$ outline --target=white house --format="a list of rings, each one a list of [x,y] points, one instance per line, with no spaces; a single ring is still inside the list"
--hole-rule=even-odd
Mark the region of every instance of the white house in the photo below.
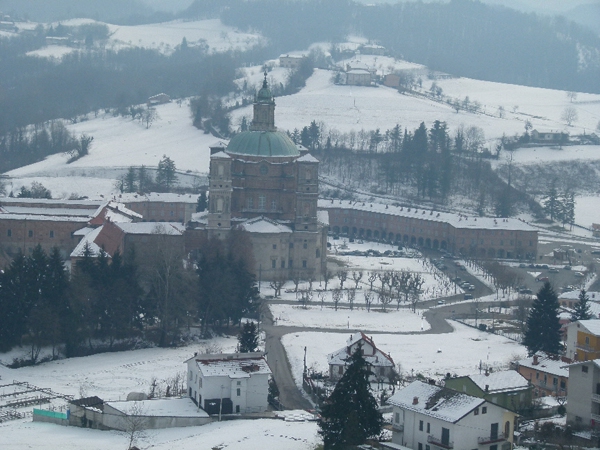
[[[512,446],[515,421],[517,414],[485,400],[446,388],[415,381],[389,398],[388,403],[393,406],[393,429],[392,442],[416,450],[454,449],[461,450],[471,449],[486,450],[510,450]]]
[[[268,381],[271,371],[262,353],[236,353],[232,354],[198,354],[186,361],[188,368],[188,396],[209,414],[253,413],[266,411],[268,406]]]
[[[328,355],[329,370],[330,380],[337,380],[341,378],[345,371],[347,364],[347,359],[352,355],[359,345],[362,345],[362,352],[365,359],[371,366],[371,369],[374,375],[371,378],[372,381],[382,380],[388,378],[393,374],[394,368],[394,362],[390,355],[385,353],[378,349],[372,339],[368,337],[362,332],[358,332],[350,336],[346,343],[346,346]]]
[[[600,359],[586,361],[575,363],[568,366],[569,372],[569,387],[567,395],[567,422],[573,424],[580,426],[596,428],[600,425]]]

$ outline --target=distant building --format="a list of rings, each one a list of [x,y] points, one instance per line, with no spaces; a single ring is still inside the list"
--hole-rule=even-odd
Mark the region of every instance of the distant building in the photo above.
[[[384,55],[386,50],[384,46],[373,44],[366,44],[359,47],[359,49],[360,53],[366,55],[375,55],[382,56]]]
[[[600,426],[600,359],[596,359],[575,363],[568,366],[570,384],[567,397],[567,423],[580,427],[590,427],[597,430]]]
[[[285,68],[292,69],[297,69],[302,63],[302,62],[306,60],[306,55],[292,55],[286,54],[288,55],[281,55],[279,58],[280,66]]]
[[[346,64],[346,68],[345,72],[346,76],[346,84],[348,85],[367,86],[371,85],[374,77],[375,71],[366,64],[357,60],[353,60]]]
[[[71,45],[72,41],[70,37],[47,36],[46,36],[45,39],[46,45],[68,46]]]
[[[564,131],[554,131],[556,130],[540,131],[535,129],[531,131],[531,141],[539,143],[563,143],[567,141],[569,137],[569,133]]]
[[[594,237],[600,237],[600,224],[594,223],[592,225],[592,232]]]
[[[370,366],[373,373],[371,377],[372,381],[383,380],[389,380],[393,375],[395,369],[393,360],[390,355],[385,353],[378,349],[372,339],[368,337],[361,331],[350,336],[346,343],[346,346],[335,352],[328,355],[329,375],[331,380],[337,380],[342,377],[348,364],[347,360],[355,352],[359,345],[362,346],[362,353],[365,359]]]
[[[186,361],[187,367],[187,376],[188,396],[200,407],[211,415],[239,413],[244,414],[248,413],[265,412],[268,407],[268,381],[271,371],[262,353],[236,353],[232,354],[198,354]]]
[[[569,372],[565,366],[569,361],[558,356],[552,357],[543,353],[539,352],[532,357],[523,359],[516,362],[516,370],[525,378],[529,381],[533,387],[533,393],[535,397],[554,396],[566,396],[568,388]]]
[[[147,99],[147,106],[150,107],[168,103],[172,102],[170,96],[164,93],[160,93],[152,96]]]
[[[159,222],[161,221],[172,222],[176,221],[184,224],[190,221],[197,208],[198,195],[186,194],[164,193],[155,193],[139,194],[130,193],[117,195],[116,200],[122,203],[132,210],[142,215],[144,221]]]
[[[589,320],[582,320],[570,323],[566,327],[567,331],[566,352],[566,357],[575,361],[581,361],[594,360],[600,358],[600,320],[593,319]]]

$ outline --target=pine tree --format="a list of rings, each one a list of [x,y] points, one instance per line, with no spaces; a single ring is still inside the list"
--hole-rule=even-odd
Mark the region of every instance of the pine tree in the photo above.
[[[175,163],[168,156],[164,155],[158,165],[156,179],[157,185],[164,191],[168,192],[176,183],[177,179]]]
[[[239,352],[242,353],[250,353],[255,352],[258,346],[258,333],[257,328],[255,323],[251,321],[247,321],[243,326],[238,336]]]
[[[560,331],[561,327],[558,314],[559,309],[559,305],[557,296],[549,282],[545,282],[544,286],[538,291],[536,300],[533,303],[527,322],[527,329],[524,336],[523,343],[528,349],[529,354],[534,354],[539,351],[555,354],[559,353],[561,349],[561,336]]]
[[[198,198],[197,203],[196,212],[202,212],[206,210],[208,205],[207,196],[206,191],[203,190],[200,194]]]
[[[323,406],[319,426],[319,434],[323,437],[325,449],[339,449],[362,444],[369,438],[380,434],[383,423],[382,416],[378,409],[377,404],[370,387],[369,378],[372,372],[362,353],[362,347],[360,344],[355,351],[347,360],[348,365],[346,371]]]
[[[585,290],[586,289],[582,289],[579,296],[578,301],[574,306],[574,310],[571,316],[571,321],[575,322],[579,320],[588,320],[592,318],[592,314],[590,310],[589,299]]]
[[[560,208],[560,204],[556,187],[556,183],[557,182],[553,181],[545,197],[544,202],[544,212],[553,220],[557,217]]]

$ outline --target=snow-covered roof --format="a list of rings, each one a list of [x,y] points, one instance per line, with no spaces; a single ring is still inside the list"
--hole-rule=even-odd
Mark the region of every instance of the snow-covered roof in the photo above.
[[[96,228],[90,227],[86,227],[82,228],[73,232],[73,236],[84,236],[95,229]]]
[[[0,201],[3,205],[34,204],[61,205],[66,208],[79,206],[84,206],[90,208],[96,208],[102,204],[102,201],[94,200],[70,200],[48,199],[31,198],[11,197],[1,197]]]
[[[271,371],[264,357],[259,353],[253,353],[241,354],[200,355],[194,357],[196,363],[203,377],[215,377],[226,376],[233,379],[240,378],[249,378],[253,375],[260,374],[271,374]]]
[[[317,213],[317,221],[322,224],[328,226],[329,224],[329,212],[325,210],[318,210]]]
[[[123,203],[112,201],[108,201],[94,212],[92,221],[91,222],[92,225],[99,225],[105,220],[109,220],[116,223],[123,222],[131,222],[135,219],[143,219],[142,215],[127,208]]]
[[[3,205],[2,209],[5,213],[10,214],[33,215],[63,216],[71,216],[91,217],[97,209],[95,208],[91,209],[85,208],[86,209],[72,208],[50,208],[22,206]]]
[[[231,156],[224,152],[225,151],[221,151],[211,155],[211,159],[231,159]]]
[[[67,216],[26,214],[4,214],[0,213],[0,219],[5,220],[24,220],[37,221],[39,222],[44,221],[67,222],[74,222],[87,223],[89,220],[89,216]]]
[[[240,224],[240,226],[246,231],[252,233],[291,233],[292,229],[289,227],[262,216],[256,218],[250,219]]]
[[[542,372],[563,377],[569,377],[568,370],[563,361],[559,359],[555,360],[544,354],[538,353],[537,355],[537,364],[534,364],[534,358],[528,358],[517,361],[518,366],[529,368]]]
[[[564,292],[559,295],[559,300],[578,300],[581,292],[580,290],[574,290],[572,291]],[[587,295],[590,300],[594,300],[596,299],[600,300],[600,292],[592,291],[588,291],[590,292],[586,292]]]
[[[371,339],[361,332],[358,332],[351,335],[350,337],[346,342],[346,346],[328,355],[328,361],[329,365],[345,365],[347,360],[350,355],[350,348],[355,344],[361,341],[367,343],[375,349],[375,355],[365,355],[364,358],[369,364],[375,367],[394,367],[394,363],[391,357],[378,349],[372,339]]]
[[[357,60],[353,60],[347,63],[347,67],[350,69],[358,69],[367,70],[368,72],[369,67],[367,64],[361,61]]]
[[[96,257],[102,252],[102,248],[94,242],[95,240],[102,230],[103,226],[101,226],[90,230],[82,239],[71,253],[70,256],[72,258],[83,257],[86,245],[87,244],[92,256]],[[81,233],[84,230],[79,230]]]
[[[370,74],[369,70],[365,69],[352,69],[345,72],[348,74],[366,75],[370,75]]]
[[[323,199],[318,201],[318,207],[322,209],[350,209],[373,212],[397,216],[431,221],[436,222],[448,223],[456,228],[468,229],[495,229],[528,231],[537,231],[537,229],[518,219],[510,219],[466,216],[461,214],[438,212],[421,208],[395,206],[375,203]]]
[[[134,223],[121,223],[115,224],[127,234],[150,234],[173,235],[183,235],[186,226],[179,223],[167,222],[138,222]]]
[[[168,398],[137,401],[127,401],[105,402],[105,404],[113,408],[126,414],[132,414],[134,405],[136,406],[135,413],[140,416],[147,417],[209,417],[205,411],[197,407],[188,396],[183,398]]]
[[[306,154],[298,158],[296,161],[300,162],[304,162],[319,163],[319,160],[317,159],[309,153]]]
[[[413,411],[419,413],[451,423],[455,423],[473,410],[486,402],[484,399],[475,397],[453,390],[433,385],[428,384],[418,381],[414,381],[391,397],[387,402],[402,409]]]
[[[508,370],[506,371],[492,372],[487,375],[483,374],[470,375],[469,377],[481,390],[491,393],[498,393],[519,390],[524,390],[528,388],[528,380],[515,370]]]
[[[122,203],[158,202],[171,203],[196,203],[198,198],[198,194],[187,194],[165,193],[149,193],[145,194],[129,193],[124,193],[115,197],[115,200]]]
[[[592,319],[588,320],[580,320],[572,323],[567,326],[578,326],[574,324],[578,324],[583,327],[589,332],[594,335],[599,336],[600,336],[600,320],[595,319]]]

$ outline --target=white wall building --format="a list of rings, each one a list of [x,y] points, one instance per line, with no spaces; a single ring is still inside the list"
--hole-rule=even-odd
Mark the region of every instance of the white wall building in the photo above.
[[[188,386],[188,396],[209,414],[253,413],[266,411],[268,406],[268,381],[271,371],[262,353],[236,353],[234,354],[208,354],[196,355],[186,361],[188,368],[187,382]]]
[[[581,426],[588,427],[586,426],[597,427],[600,423],[600,359],[597,359],[569,365],[569,387],[567,397],[567,422]]]
[[[392,376],[394,369],[394,362],[390,355],[385,353],[378,349],[372,339],[368,337],[362,332],[357,332],[348,339],[345,346],[337,351],[328,355],[329,373],[330,379],[337,380],[341,378],[345,371],[347,366],[347,361],[357,348],[362,344],[362,352],[365,359],[370,365],[373,373],[370,381],[375,381],[388,379]]]
[[[446,388],[415,381],[388,399],[388,403],[393,406],[393,433],[392,442],[417,450],[453,449],[462,450],[474,449],[483,450],[510,450],[512,445],[515,421],[517,414],[485,400]]]

